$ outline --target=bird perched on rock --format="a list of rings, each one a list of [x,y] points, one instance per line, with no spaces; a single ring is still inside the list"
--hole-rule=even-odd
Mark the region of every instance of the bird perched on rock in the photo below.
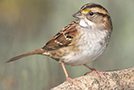
[[[64,64],[75,66],[79,65],[83,65],[87,67],[93,71],[93,70],[96,71],[95,69],[88,66],[87,63],[88,63],[94,60],[102,54],[106,48],[109,42],[112,30],[112,24],[110,16],[107,10],[102,6],[98,4],[93,3],[89,3],[81,7],[81,9],[72,16],[77,18],[77,19],[66,26],[61,30],[52,38],[48,41],[44,47],[40,49],[20,55],[14,57],[8,60],[7,62],[9,62],[17,60],[23,57],[24,57],[37,54],[48,56],[52,58],[61,63],[62,66],[67,80],[70,81],[72,80],[68,75],[65,67]]]

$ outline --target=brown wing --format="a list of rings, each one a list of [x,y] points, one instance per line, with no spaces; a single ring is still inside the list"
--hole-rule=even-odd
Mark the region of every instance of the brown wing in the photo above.
[[[50,39],[42,49],[48,50],[52,50],[59,49],[59,48],[71,45],[71,42],[72,40],[75,36],[77,32],[76,26],[78,22],[79,21],[74,21],[68,25],[60,31],[51,39]]]

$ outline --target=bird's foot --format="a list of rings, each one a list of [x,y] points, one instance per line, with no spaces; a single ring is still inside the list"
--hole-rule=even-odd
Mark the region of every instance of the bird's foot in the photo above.
[[[97,70],[93,68],[88,66],[89,65],[84,64],[84,66],[85,66],[91,70],[91,72],[88,72],[83,75],[91,74],[89,73],[94,72],[103,77],[106,79],[108,78],[102,73],[104,72],[97,71]]]
[[[66,77],[67,81],[72,84],[78,87],[79,89],[80,87],[77,82],[77,81],[76,77],[75,79],[69,78],[71,77]]]
[[[84,74],[85,75],[89,74],[93,72],[94,72],[103,77],[106,79],[108,78],[104,75],[104,73],[99,71],[95,69],[92,69],[91,71]]]
[[[74,84],[76,84],[74,83],[78,80],[77,79],[73,79],[69,77],[66,77],[66,80],[71,83]]]

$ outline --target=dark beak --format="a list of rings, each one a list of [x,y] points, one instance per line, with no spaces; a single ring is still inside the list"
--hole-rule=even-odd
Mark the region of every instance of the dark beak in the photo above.
[[[73,13],[73,17],[79,18],[82,17],[82,13],[79,11],[77,12],[74,14]]]

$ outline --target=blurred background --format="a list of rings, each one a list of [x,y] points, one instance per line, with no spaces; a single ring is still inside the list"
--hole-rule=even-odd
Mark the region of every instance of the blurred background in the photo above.
[[[134,3],[134,0],[0,0],[0,90],[47,90],[61,83],[66,80],[64,73],[60,64],[54,60],[48,57],[37,55],[24,58],[18,61],[13,62],[9,63],[5,63],[8,59],[16,55],[35,50],[44,46],[47,41],[51,38],[60,30],[66,25],[75,19],[71,15],[78,11],[80,7],[87,3],[91,3],[91,2],[100,4],[106,8],[109,12],[111,16],[113,24],[113,31],[111,39],[108,47],[104,53],[98,59],[91,63],[89,63],[90,66],[95,68],[100,71],[104,71],[127,68],[134,66],[134,11],[133,7]],[[68,72],[70,77],[73,78],[78,77],[83,75],[90,70],[82,66],[66,66]]]

